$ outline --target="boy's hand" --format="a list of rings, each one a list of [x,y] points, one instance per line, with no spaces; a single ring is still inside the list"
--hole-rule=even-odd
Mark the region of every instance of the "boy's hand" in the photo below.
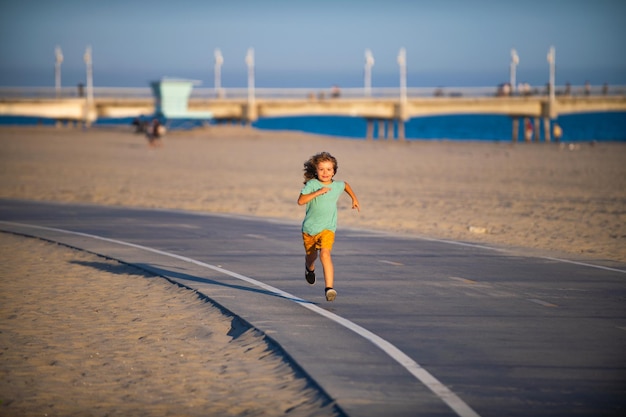
[[[354,199],[352,202],[352,209],[357,209],[358,212],[360,212],[360,205],[358,201],[359,200]]]

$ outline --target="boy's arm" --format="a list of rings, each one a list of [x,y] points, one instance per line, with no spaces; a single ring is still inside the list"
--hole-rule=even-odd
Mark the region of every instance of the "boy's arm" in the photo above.
[[[358,200],[354,192],[350,186],[346,181],[345,183],[345,192],[351,197],[352,201],[352,209],[357,209],[360,213],[360,205]]]
[[[304,205],[306,204],[315,198],[330,191],[330,188],[326,187],[322,188],[309,194],[300,194],[297,202],[299,206],[300,205]]]

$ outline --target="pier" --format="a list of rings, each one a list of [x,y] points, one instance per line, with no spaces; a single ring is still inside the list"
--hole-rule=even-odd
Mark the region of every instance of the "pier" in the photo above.
[[[568,86],[568,91],[557,88],[553,96],[544,90],[532,89],[533,93],[522,95],[503,95],[494,87],[456,88],[445,89],[421,88],[406,89],[404,97],[398,88],[372,89],[365,94],[363,88],[328,90],[276,88],[272,89],[256,89],[253,96],[248,89],[195,89],[188,99],[188,111],[210,113],[215,123],[251,123],[261,118],[311,115],[360,117],[367,120],[367,138],[373,138],[375,126],[378,128],[378,137],[386,139],[395,131],[399,140],[404,140],[404,123],[411,118],[438,115],[469,114],[485,114],[506,115],[512,118],[512,141],[518,141],[519,120],[527,118],[534,120],[534,129],[539,130],[543,120],[544,136],[549,142],[551,136],[550,121],[563,114],[617,111],[626,113],[626,87],[616,87],[608,91],[605,87],[582,90]],[[61,123],[83,123],[87,125],[100,118],[112,118],[149,116],[155,113],[156,104],[149,88],[101,88],[95,88],[92,101],[80,96],[75,89],[64,88],[61,92],[53,89],[17,88],[0,88],[0,115],[25,116],[56,119]],[[539,137],[536,130],[534,137]]]

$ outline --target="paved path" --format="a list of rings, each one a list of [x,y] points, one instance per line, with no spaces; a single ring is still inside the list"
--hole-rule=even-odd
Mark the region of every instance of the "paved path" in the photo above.
[[[580,416],[625,415],[626,399],[626,265],[605,261],[591,265],[581,261],[529,256],[527,251],[506,251],[459,243],[399,237],[380,233],[340,229],[334,252],[338,297],[334,303],[325,302],[322,282],[310,287],[303,278],[303,256],[298,223],[183,212],[40,203],[0,200],[0,230],[41,237],[133,264],[192,287],[264,332],[284,349],[337,403],[348,416]]]

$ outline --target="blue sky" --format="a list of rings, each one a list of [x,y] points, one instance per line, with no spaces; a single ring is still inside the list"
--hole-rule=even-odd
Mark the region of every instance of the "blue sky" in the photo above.
[[[398,70],[397,57],[400,47],[406,47],[410,86],[439,84],[486,85],[508,80],[511,47],[515,48],[520,58],[517,80],[544,84],[548,76],[547,51],[552,44],[556,47],[557,83],[581,84],[588,78],[594,84],[608,82],[626,84],[626,1],[618,0],[359,0],[204,0],[151,1],[87,0],[20,0],[1,2],[0,7],[0,85],[54,85],[54,47],[59,44],[63,51],[63,85],[74,85],[84,77],[83,55],[87,44],[93,47],[95,84],[147,86],[148,81],[165,75],[199,79],[210,88],[213,84],[214,49],[220,48],[225,61],[222,68],[223,86],[244,87],[246,82],[245,54],[249,47],[254,47],[258,86],[307,86],[317,83],[339,82],[343,85],[362,86],[365,48],[370,48],[374,56],[373,86],[395,86]]]

